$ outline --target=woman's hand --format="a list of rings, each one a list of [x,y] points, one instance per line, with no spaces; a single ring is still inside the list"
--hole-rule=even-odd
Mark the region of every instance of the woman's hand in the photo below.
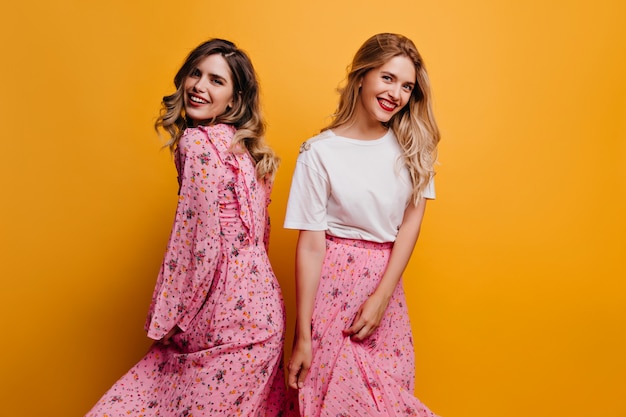
[[[344,331],[344,335],[349,336],[356,341],[361,341],[372,335],[379,325],[394,291],[409,260],[418,237],[425,209],[426,199],[421,199],[418,205],[410,204],[405,211],[404,216],[385,271],[374,293],[360,307],[351,326]]]
[[[161,339],[161,343],[166,346],[170,344],[171,342],[171,338],[176,334],[180,332],[180,328],[177,326],[176,326],[171,330]]]
[[[382,296],[375,292],[363,303],[357,312],[352,324],[349,328],[343,331],[343,335],[350,336],[352,340],[358,341],[362,341],[373,334],[379,326],[389,302],[389,297]]]
[[[312,352],[311,341],[299,340],[294,347],[288,366],[289,375],[288,376],[288,384],[291,388],[296,389],[302,388],[305,379],[312,362]]]

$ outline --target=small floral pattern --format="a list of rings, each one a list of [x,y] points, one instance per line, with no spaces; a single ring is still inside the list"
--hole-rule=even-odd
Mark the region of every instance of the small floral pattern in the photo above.
[[[355,416],[437,417],[413,395],[414,385],[414,354],[410,323],[403,289],[401,283],[397,286],[383,318],[375,333],[362,342],[355,342],[341,332],[350,326],[359,308],[376,288],[386,267],[393,243],[378,243],[327,236],[327,249],[315,302],[312,320],[312,338],[313,360],[303,386],[299,391],[290,390],[287,411],[287,416],[326,417]]]
[[[92,416],[183,416],[188,417],[211,416],[282,416],[285,391],[283,367],[284,307],[279,285],[271,268],[267,254],[269,223],[267,212],[270,186],[256,179],[254,163],[247,152],[231,152],[230,145],[235,130],[231,125],[220,125],[188,129],[181,138],[176,157],[180,188],[179,200],[172,232],[154,292],[146,327],[149,337],[157,340],[144,358],[114,385],[87,415]],[[174,328],[181,330],[166,343],[159,341]]]

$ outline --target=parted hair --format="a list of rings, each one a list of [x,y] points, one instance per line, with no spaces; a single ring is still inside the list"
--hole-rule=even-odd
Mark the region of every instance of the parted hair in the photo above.
[[[433,113],[429,78],[421,56],[413,42],[405,36],[389,33],[379,33],[366,40],[355,55],[349,68],[345,86],[339,89],[340,97],[338,106],[331,123],[323,130],[335,128],[352,122],[360,92],[360,83],[366,73],[372,69],[380,67],[395,56],[403,56],[408,58],[414,63],[416,72],[416,84],[406,105],[384,125],[393,130],[403,151],[403,156],[410,173],[413,188],[412,201],[417,204],[430,180],[435,174],[434,167],[437,157],[437,146],[441,137]]]
[[[255,71],[249,57],[232,42],[221,39],[212,39],[203,43],[190,52],[183,64],[174,77],[174,83],[176,90],[172,95],[163,96],[160,113],[155,123],[155,128],[159,133],[162,129],[169,134],[170,138],[166,145],[170,147],[171,152],[175,150],[185,129],[192,126],[191,122],[186,115],[183,101],[184,93],[183,89],[185,80],[197,66],[201,60],[211,55],[220,54],[226,61],[230,69],[233,82],[233,106],[209,122],[209,124],[223,123],[232,125],[237,129],[233,139],[231,149],[236,152],[243,144],[255,162],[257,178],[261,179],[273,177],[279,164],[279,159],[265,141],[265,122],[260,108],[259,85]]]

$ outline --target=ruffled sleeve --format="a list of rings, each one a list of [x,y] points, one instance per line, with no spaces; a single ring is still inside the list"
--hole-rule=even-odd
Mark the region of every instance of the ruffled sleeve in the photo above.
[[[154,291],[146,324],[147,336],[158,341],[177,325],[183,332],[199,310],[207,296],[219,262],[220,246],[219,200],[218,189],[221,173],[225,168],[215,147],[209,138],[209,132],[199,129],[188,129],[180,140],[176,157],[180,188],[178,203],[174,222],[167,248]],[[235,130],[226,130],[220,133],[232,135]]]

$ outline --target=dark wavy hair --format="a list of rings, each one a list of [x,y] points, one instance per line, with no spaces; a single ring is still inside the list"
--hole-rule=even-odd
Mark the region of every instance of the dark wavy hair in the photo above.
[[[202,60],[210,55],[219,54],[224,58],[229,67],[233,82],[233,106],[209,122],[209,124],[223,123],[233,125],[237,130],[232,142],[232,150],[241,149],[241,144],[245,147],[256,163],[257,178],[273,177],[279,163],[279,159],[271,148],[264,141],[265,125],[260,106],[259,85],[255,71],[247,54],[230,41],[219,39],[212,39],[203,43],[190,52],[183,64],[174,77],[175,93],[163,97],[159,116],[155,123],[155,128],[159,133],[162,129],[169,134],[170,138],[166,145],[174,151],[185,129],[192,126],[191,120],[186,117],[183,100],[184,94],[183,88],[185,80]]]

